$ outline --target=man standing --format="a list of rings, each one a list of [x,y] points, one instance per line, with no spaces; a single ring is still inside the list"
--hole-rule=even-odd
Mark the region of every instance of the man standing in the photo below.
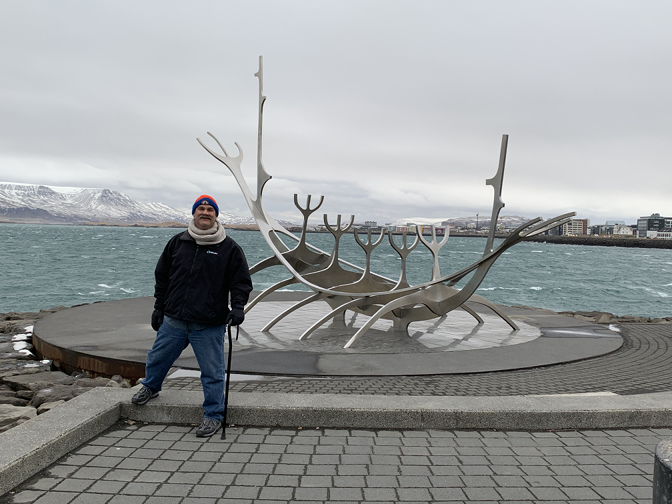
[[[155,305],[151,320],[152,328],[157,331],[157,337],[147,357],[145,378],[141,390],[132,397],[132,404],[143,405],[158,395],[168,371],[187,345],[191,344],[199,365],[204,396],[204,418],[196,434],[199,438],[212,436],[221,426],[223,420],[225,379],[224,340],[227,324],[240,325],[244,319],[244,307],[253,288],[246,259],[242,250],[225,232],[224,228],[216,219],[219,213],[218,205],[211,196],[202,195],[193,204],[191,221],[187,230],[172,237],[167,244],[156,266]],[[231,310],[228,306],[230,296]]]

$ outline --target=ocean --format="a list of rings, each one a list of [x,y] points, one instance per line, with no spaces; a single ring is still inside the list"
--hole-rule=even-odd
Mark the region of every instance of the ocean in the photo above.
[[[61,305],[70,306],[93,302],[153,295],[153,273],[156,262],[168,239],[181,230],[156,228],[0,224],[0,312],[36,311]],[[522,242],[499,257],[476,293],[496,303],[507,305],[522,305],[560,311],[603,311],[621,315],[634,315],[646,317],[672,317],[672,250],[547,244]],[[450,237],[440,253],[441,275],[458,270],[478,259],[483,253],[486,238]],[[227,230],[228,234],[241,245],[251,266],[270,255],[270,250],[259,232]],[[374,272],[396,279],[399,275],[399,258],[386,239],[373,251],[371,267]],[[430,280],[432,261],[430,252],[420,245],[408,257],[407,277],[412,285]],[[339,257],[360,266],[364,265],[364,254],[351,235],[344,235]],[[253,276],[255,290],[261,290],[289,276],[282,267],[276,266]],[[308,234],[308,242],[328,252],[333,248],[333,240],[330,234]],[[292,286],[292,290],[303,290],[303,286]]]

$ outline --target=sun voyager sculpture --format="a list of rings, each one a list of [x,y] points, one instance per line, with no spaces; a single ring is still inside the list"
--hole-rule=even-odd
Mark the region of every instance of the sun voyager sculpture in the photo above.
[[[260,231],[273,254],[250,268],[252,274],[269,267],[280,265],[285,267],[290,277],[264,290],[245,307],[246,314],[272,292],[299,282],[311,289],[313,294],[293,305],[271,320],[262,328],[262,332],[268,331],[283,318],[313,302],[323,300],[331,307],[330,311],[299,335],[300,340],[307,338],[318,328],[349,310],[366,315],[368,319],[347,342],[344,348],[349,348],[381,318],[391,320],[394,326],[407,330],[410,323],[443,317],[459,307],[475,318],[478,324],[484,323],[480,315],[464,303],[468,301],[485,306],[500,317],[516,332],[519,328],[500,308],[475,292],[496,260],[508,249],[528,237],[537,235],[568,222],[576,212],[564,214],[544,221],[539,217],[526,222],[509,234],[493,249],[495,230],[499,214],[504,205],[501,196],[508,136],[503,134],[498,168],[494,177],[485,181],[495,190],[488,235],[482,257],[467,267],[448,275],[441,275],[438,258],[440,249],[446,244],[449,237],[448,227],[442,240],[437,242],[436,229],[432,226],[431,240],[417,232],[412,244],[407,244],[407,234],[403,233],[401,246],[395,243],[392,234],[388,234],[389,244],[401,258],[400,278],[394,280],[375,273],[370,269],[371,252],[383,242],[386,230],[382,230],[378,239],[374,242],[369,231],[365,241],[359,237],[357,230],[353,230],[354,238],[365,254],[365,264],[363,268],[339,259],[339,247],[342,236],[351,229],[354,222],[354,214],[347,225],[341,222],[341,214],[337,216],[335,225],[331,225],[325,213],[323,218],[326,229],[333,235],[334,245],[330,254],[306,242],[308,219],[323,203],[324,197],[311,209],[311,195],[307,196],[306,205],[302,208],[295,193],[293,202],[303,215],[302,231],[299,238],[281,225],[264,209],[262,196],[265,184],[272,178],[265,169],[262,158],[262,137],[263,109],[266,98],[263,94],[263,59],[260,55],[257,77],[259,86],[257,160],[257,183],[256,194],[252,193],[242,174],[243,151],[237,142],[238,154],[234,157],[229,155],[217,138],[209,132],[207,133],[221,149],[221,153],[215,152],[199,139],[196,140],[214,157],[228,167],[240,188]],[[421,242],[434,256],[431,281],[417,285],[409,285],[406,275],[406,258]],[[279,236],[286,237],[297,244],[291,249]],[[459,289],[454,286],[470,274],[468,281]]]

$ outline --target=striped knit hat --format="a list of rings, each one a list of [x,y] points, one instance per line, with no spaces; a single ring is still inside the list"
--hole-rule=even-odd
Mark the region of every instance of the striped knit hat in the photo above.
[[[211,196],[207,195],[202,195],[197,198],[192,207],[192,215],[195,213],[196,209],[199,205],[208,205],[212,206],[215,210],[217,217],[219,214],[219,208],[215,200]]]

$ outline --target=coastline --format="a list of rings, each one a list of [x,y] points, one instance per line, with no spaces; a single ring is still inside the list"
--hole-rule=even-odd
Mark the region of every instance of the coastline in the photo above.
[[[601,236],[559,236],[541,235],[527,238],[523,241],[554,244],[596,246],[630,248],[641,248],[672,249],[672,239],[653,239],[629,237]],[[9,221],[0,219],[0,224],[37,225],[60,225],[114,227],[147,228],[187,228],[186,224],[175,222],[147,223],[84,222],[80,223],[45,222],[25,222]],[[238,231],[259,231],[257,224],[224,224],[225,228]],[[486,238],[486,234],[468,232],[464,233],[455,232],[450,234],[451,237]],[[300,226],[285,226],[289,231],[298,233],[302,232]],[[316,234],[330,233],[327,231],[307,230],[307,233]],[[504,239],[508,235],[496,233],[495,238]],[[392,235],[401,235],[404,233],[395,231]],[[345,233],[353,234],[354,230],[349,230]],[[407,233],[412,237],[416,233]]]
[[[654,239],[627,237],[619,238],[621,237],[579,236],[544,236],[529,237],[525,241],[542,243],[575,245],[598,246],[632,248],[645,248],[672,249],[672,240],[668,239]]]

